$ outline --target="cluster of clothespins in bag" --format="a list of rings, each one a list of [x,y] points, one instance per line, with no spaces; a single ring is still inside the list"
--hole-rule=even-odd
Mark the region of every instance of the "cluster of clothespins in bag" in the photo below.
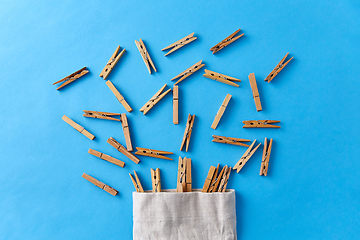
[[[225,166],[219,172],[219,164],[217,167],[211,166],[202,191],[205,192],[221,192],[225,191],[228,179],[230,175],[231,169],[235,170],[239,172],[261,144],[254,147],[256,139],[250,146],[242,142],[250,142],[250,140],[231,137],[213,135],[215,142],[230,144],[249,147],[233,168]],[[141,161],[132,153],[133,149],[131,142],[130,132],[126,114],[104,112],[84,110],[83,116],[87,117],[117,121],[121,121],[126,143],[126,148],[111,136],[106,142],[137,164]],[[178,124],[179,89],[178,84],[206,65],[201,60],[176,76],[172,80],[177,80],[173,87],[173,123]],[[179,157],[179,164],[177,186],[177,192],[187,192],[192,191],[191,180],[191,159]],[[236,82],[241,82],[241,80],[236,78],[205,69],[204,77],[233,86],[240,87]],[[100,76],[105,80],[111,72],[125,51],[125,48],[119,53],[120,47],[119,45],[100,74]],[[180,152],[185,147],[186,153],[188,150],[195,118],[195,114],[189,114],[180,148]],[[140,110],[144,115],[154,107],[171,89],[164,91],[167,85],[165,84]],[[151,68],[156,72],[155,66],[144,43],[141,39],[135,43],[146,66],[151,75]],[[281,122],[276,120],[249,120],[244,122],[244,128],[281,128],[272,124]],[[272,138],[267,145],[267,138],[265,138],[260,174],[266,176],[269,162],[272,143]],[[197,39],[192,33],[161,50],[169,50],[165,56],[179,49],[189,43]],[[58,90],[83,76],[89,72],[85,67],[54,83],[54,84],[63,83],[56,89]],[[262,108],[260,98],[254,73],[250,73],[248,77],[252,91],[252,96],[255,102],[256,110],[261,112]],[[241,29],[239,29],[219,43],[210,49],[214,54],[243,36],[244,34],[237,35]],[[135,154],[172,160],[172,159],[161,155],[166,154],[173,154],[169,152],[137,147]],[[106,84],[126,110],[130,113],[132,109],[119,91],[109,79]],[[99,151],[89,149],[89,153],[95,156],[124,168],[124,162]],[[274,78],[292,59],[292,58],[285,62],[288,52],[264,80],[270,83]],[[211,128],[216,129],[225,110],[232,96],[227,94],[214,119]],[[96,137],[83,127],[65,115],[61,118],[78,131],[92,140]],[[97,186],[114,195],[118,193],[115,189],[84,173],[83,177]],[[161,192],[160,169],[155,170],[151,169],[152,183],[154,192]],[[135,170],[134,173],[135,179],[130,175],[135,187],[138,192],[144,192]]]

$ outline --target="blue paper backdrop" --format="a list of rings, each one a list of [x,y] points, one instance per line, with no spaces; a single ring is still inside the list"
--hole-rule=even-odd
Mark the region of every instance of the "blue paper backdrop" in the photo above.
[[[228,187],[236,190],[237,231],[239,239],[355,239],[359,237],[360,186],[359,135],[359,53],[360,5],[358,1],[95,1],[15,1],[0,1],[0,66],[1,70],[0,141],[0,239],[132,239],[132,192],[134,188],[128,175],[133,169],[137,171],[145,189],[151,189],[150,168],[161,168],[162,188],[176,188],[177,156],[191,157],[193,161],[193,186],[201,189],[210,165],[222,164],[235,165],[247,148],[210,142],[213,134],[259,140],[263,144],[265,136],[274,139],[268,177],[259,176],[262,146],[238,174],[232,171]],[[111,136],[125,144],[121,123],[82,117],[82,110],[125,112],[99,74],[118,45],[127,50],[109,77],[134,110],[128,117],[133,145],[174,152],[173,161],[142,157],[137,166],[105,141]],[[180,125],[172,124],[172,97],[169,93],[145,117],[139,110],[165,83],[172,87],[172,78],[201,59],[207,65],[180,84]],[[240,87],[236,88],[202,77],[205,68],[241,79]],[[242,120],[267,119],[281,120],[281,129],[242,129]],[[188,154],[179,151],[188,113],[197,114]],[[90,73],[60,91],[52,83],[85,66],[89,67]],[[150,75],[133,41],[143,40],[159,72]],[[245,36],[214,55],[208,49],[241,27]],[[193,32],[198,39],[165,58],[161,49]],[[256,77],[264,111],[256,112],[247,75],[253,71]],[[262,81],[288,52],[295,58],[270,84]],[[83,171],[119,190],[119,195],[114,197],[81,178]],[[104,152],[126,162],[125,168],[121,168],[87,154],[89,148]],[[87,139],[60,119],[64,114],[76,121],[96,136],[94,142]],[[210,128],[213,119],[227,93],[233,96],[216,130]]]

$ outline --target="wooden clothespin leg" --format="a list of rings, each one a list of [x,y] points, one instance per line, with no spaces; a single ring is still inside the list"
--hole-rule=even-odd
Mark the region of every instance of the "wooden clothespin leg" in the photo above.
[[[226,190],[227,185],[228,181],[231,171],[231,167],[225,166],[224,169],[225,167],[223,174],[221,178],[221,180],[218,190],[218,192],[225,192]]]
[[[209,190],[209,188],[213,179],[216,169],[214,166],[211,166],[210,168],[207,176],[203,187],[202,192],[208,192]]]
[[[178,91],[178,85],[174,85],[173,88],[173,123],[175,124],[179,124],[179,120],[178,115],[179,108]]]
[[[185,176],[186,184],[186,192],[192,192],[192,178],[191,171],[192,173],[191,166],[191,158],[185,158],[186,160],[185,172],[186,178]]]
[[[186,153],[188,150],[189,144],[192,132],[195,117],[195,113],[194,115],[189,114],[187,121],[187,122],[184,134],[182,141],[181,148],[180,146],[180,150],[181,152],[184,146],[186,141]]]
[[[110,89],[116,97],[118,100],[124,107],[129,113],[130,111],[131,113],[132,109],[121,94],[119,92],[117,89],[109,79],[106,83],[106,84]]]
[[[254,73],[250,73],[248,77],[249,77],[250,85],[252,90],[253,96],[255,103],[257,111],[261,111],[262,109],[260,98],[256,81]]]
[[[212,135],[213,138],[212,142],[215,142],[228,144],[242,146],[249,147],[250,145],[242,143],[243,142],[250,142],[250,140],[246,139],[235,138],[231,137],[220,136],[216,135]]]
[[[129,172],[129,175],[130,177],[136,190],[136,192],[144,192],[143,188],[137,174],[135,170],[134,171],[135,180]]]
[[[271,72],[265,79],[266,80],[264,81],[271,82],[280,71],[294,58],[292,56],[288,61],[284,63],[284,62],[287,57],[289,53],[288,52],[285,56],[279,63]]]
[[[164,55],[166,56],[171,53],[182,47],[187,44],[197,39],[197,37],[193,37],[194,33],[191,33],[191,34],[183,38],[168,46],[162,49],[162,51],[166,50],[171,48],[171,50]]]
[[[187,69],[170,80],[172,81],[178,79],[178,81],[173,85],[176,85],[182,81],[186,78],[193,74],[195,72],[202,68],[206,64],[202,64],[202,60],[200,60],[200,61],[196,63],[192,66]]]
[[[177,192],[186,192],[186,165],[187,163],[186,158],[182,159],[179,155],[178,171],[177,184]]]
[[[142,111],[144,115],[156,105],[165,95],[171,91],[171,89],[169,89],[164,92],[163,91],[167,85],[168,84],[165,84],[148,102],[140,109],[141,113]]]
[[[220,179],[218,179],[218,175],[220,164],[218,164],[215,170],[214,175],[212,179],[209,187],[207,192],[216,192],[216,190],[215,190],[217,186],[214,186],[219,183]]]
[[[155,192],[161,192],[161,184],[160,173],[160,169],[158,168],[155,169],[157,170],[149,169],[151,170],[152,186],[152,191]]]
[[[168,157],[162,155],[165,154],[173,154],[173,152],[169,152],[165,151],[156,150],[144,148],[136,147],[137,151],[138,152],[135,152],[136,155],[140,155],[145,156],[157,158],[170,160],[174,160]]]
[[[268,168],[270,157],[272,145],[273,139],[270,139],[269,144],[268,146],[267,143],[267,138],[265,138],[264,145],[263,153],[262,157],[262,161],[261,165],[260,174],[261,175],[267,176]]]
[[[260,142],[254,149],[253,147],[256,141],[256,138],[253,142],[245,152],[244,154],[232,169],[237,170],[237,174],[240,171],[247,162],[252,156],[259,147],[261,144]]]
[[[96,137],[95,136],[86,130],[85,129],[85,128],[75,122],[71,119],[65,115],[62,118],[63,120],[78,131],[91,140],[92,140]]]
[[[135,40],[135,43],[138,49],[145,64],[150,74],[151,74],[151,67],[153,68],[156,73],[157,71],[154,65],[146,48],[144,43],[143,42],[141,38],[139,41]]]
[[[211,126],[212,129],[216,129],[219,122],[226,109],[227,106],[232,96],[233,95],[228,94],[227,95],[224,100],[217,113],[213,122]]]
[[[213,54],[219,51],[225,47],[232,43],[241,37],[244,36],[244,33],[235,37],[236,34],[242,30],[240,29],[239,29],[232,34],[219,43],[214,46],[215,47],[210,48],[210,52],[211,50]]]
[[[120,51],[120,46],[118,46],[108,62],[102,71],[99,76],[103,78],[105,80],[108,76],[112,70],[118,62],[120,58],[121,58],[125,51],[125,49],[123,49],[118,55],[119,49]]]
[[[231,77],[223,74],[217,73],[216,72],[205,69],[205,74],[203,74],[204,77],[220,82],[227,84],[232,86],[239,87],[239,85],[233,82],[241,82],[241,80],[236,78]]]
[[[274,123],[280,123],[280,121],[276,120],[251,120],[247,121],[243,121],[244,124],[243,128],[280,128],[280,126],[274,125],[271,124]]]
[[[137,164],[141,161],[136,157],[123,146],[113,138],[111,136],[107,141],[108,143],[131,160]]]
[[[101,159],[109,162],[119,166],[122,167],[124,167],[125,163],[122,161],[112,157],[108,155],[92,149],[90,148],[88,151],[88,153]]]
[[[85,173],[83,173],[82,177],[95,185],[109,193],[114,196],[116,196],[118,193],[118,191],[111,187],[105,184],[89,175]]]
[[[133,149],[131,141],[129,127],[127,117],[125,113],[124,113],[119,117],[121,117],[121,121],[124,135],[126,143],[127,149],[129,152],[133,151]]]
[[[54,83],[53,84],[53,85],[57,84],[61,82],[64,82],[55,90],[58,90],[62,88],[67,85],[83,76],[89,72],[86,68],[86,67],[83,68],[75,72],[60,80]]]

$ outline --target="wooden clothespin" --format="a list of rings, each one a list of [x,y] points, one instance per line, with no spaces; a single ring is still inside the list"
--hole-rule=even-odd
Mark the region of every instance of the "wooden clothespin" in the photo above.
[[[227,164],[224,168],[224,170],[223,174],[221,178],[220,184],[218,190],[218,192],[225,192],[226,190],[227,185],[228,181],[231,171],[231,167],[228,167]]]
[[[244,35],[244,33],[235,37],[236,34],[242,30],[240,29],[239,29],[232,34],[219,43],[214,46],[215,47],[210,48],[210,52],[211,50],[213,54],[219,51],[230,44],[238,39]]]
[[[141,113],[142,111],[144,115],[154,106],[168,93],[172,90],[170,89],[169,89],[164,92],[163,91],[167,85],[168,84],[165,84],[148,102],[140,109]]]
[[[179,124],[178,113],[179,102],[178,99],[178,85],[174,85],[173,88],[173,123],[175,124]]]
[[[113,138],[111,136],[107,141],[108,143],[131,160],[137,164],[141,161],[131,153],[132,152],[127,151],[125,147],[123,146]]]
[[[268,167],[269,163],[271,150],[272,146],[273,139],[271,138],[269,142],[269,145],[267,145],[267,138],[265,138],[264,145],[263,153],[262,157],[262,161],[261,165],[260,174],[261,175],[267,176]]]
[[[280,128],[280,126],[274,125],[271,124],[274,123],[280,123],[280,121],[276,120],[251,120],[247,121],[243,121],[244,124],[243,128]]]
[[[134,179],[130,173],[129,174],[130,177],[136,190],[136,192],[144,192],[143,188],[137,174],[135,170],[134,169],[134,173],[135,179]],[[136,179],[136,182],[135,180]]]
[[[91,140],[92,140],[96,137],[95,136],[91,134],[91,133],[86,130],[85,129],[85,128],[75,122],[71,119],[65,115],[62,117],[62,121],[63,120],[78,131],[79,132],[86,136],[87,137]]]
[[[208,192],[212,193],[213,192],[217,192],[218,186],[221,180],[222,176],[223,173],[225,168],[224,167],[218,175],[220,164],[218,164],[216,169],[214,173],[214,177],[212,179],[211,183],[209,187]]]
[[[180,150],[181,152],[184,146],[186,141],[186,151],[187,153],[188,149],[192,132],[195,117],[195,113],[194,115],[189,114],[187,121],[187,122],[184,134],[181,145]]]
[[[245,152],[243,155],[233,168],[235,170],[237,170],[237,174],[247,162],[252,156],[259,147],[261,144],[260,142],[254,149],[253,147],[256,141],[256,138],[253,142]]]
[[[186,190],[186,192],[192,192],[192,176],[191,171],[192,173],[191,166],[191,158],[186,158],[185,156],[184,160],[186,160],[185,171]]]
[[[158,168],[155,169],[157,170],[149,169],[151,170],[152,186],[153,192],[161,192],[161,186],[160,169]]]
[[[162,51],[172,48],[170,51],[165,54],[165,56],[166,56],[171,53],[182,47],[187,44],[197,39],[197,37],[193,37],[194,33],[191,33],[191,34],[183,38],[168,46],[162,49]]]
[[[260,98],[256,81],[254,73],[250,73],[248,77],[249,77],[250,85],[252,90],[253,96],[255,103],[257,111],[261,111],[262,109]]]
[[[179,155],[178,171],[177,184],[177,192],[186,192],[186,163],[187,165],[186,156],[183,160]]]
[[[212,137],[215,138],[211,141],[214,142],[229,144],[241,146],[249,147],[250,145],[242,143],[243,142],[250,142],[250,140],[246,139],[235,138],[231,137],[220,136],[216,135],[212,135]]]
[[[123,49],[118,55],[119,49],[120,51],[120,46],[118,46],[108,62],[102,71],[99,76],[103,78],[105,80],[108,76],[117,63],[124,53],[125,51],[125,49]]]
[[[270,82],[271,82],[276,75],[293,59],[293,57],[290,58],[287,62],[283,63],[287,57],[289,53],[288,52],[285,56],[279,63],[271,72],[265,79],[265,81]]]
[[[145,148],[136,147],[137,151],[138,152],[135,152],[136,155],[140,155],[145,156],[157,158],[170,160],[174,160],[170,158],[165,156],[162,156],[162,154],[173,154],[173,152],[162,151],[156,150]]]
[[[157,71],[154,65],[146,48],[144,43],[143,42],[141,38],[139,41],[135,40],[135,43],[147,68],[150,74],[151,74],[151,67],[153,68],[156,73]]]
[[[131,113],[132,109],[121,94],[119,92],[117,89],[109,79],[106,83],[106,84],[110,89],[116,97],[118,100],[124,107],[129,113],[130,111]]]
[[[86,117],[96,118],[109,120],[120,121],[122,124],[122,126],[126,142],[127,150],[129,151],[133,151],[130,135],[128,123],[126,114],[124,112],[123,114],[117,113],[101,112],[95,111],[83,110],[84,112],[83,116]],[[119,118],[115,118],[115,116],[119,116]]]
[[[60,80],[54,83],[53,84],[53,85],[57,84],[61,82],[64,82],[55,90],[58,90],[69,84],[83,76],[89,72],[86,68],[86,67],[83,68],[75,72]]]
[[[209,190],[209,188],[214,177],[216,169],[214,166],[211,166],[209,170],[208,174],[203,187],[202,192],[208,192]]]
[[[83,173],[82,177],[95,185],[109,193],[114,196],[116,196],[118,193],[118,191],[111,187],[105,184],[89,175],[85,173]]]
[[[178,78],[179,78],[178,80],[174,85],[178,84],[186,78],[193,74],[193,73],[197,71],[204,66],[206,65],[204,64],[202,64],[202,60],[201,60],[195,64],[184,71],[173,78],[170,80],[172,81]]]
[[[227,94],[222,104],[219,109],[211,126],[212,129],[216,129],[219,122],[226,109],[227,106],[232,96],[233,95]]]
[[[109,162],[119,166],[122,167],[124,167],[125,163],[122,161],[112,157],[108,155],[92,149],[90,148],[88,152],[89,153],[101,159]]]
[[[217,81],[227,84],[232,86],[239,87],[239,85],[233,82],[241,82],[241,80],[236,78],[231,77],[223,74],[218,73],[205,69],[205,74],[203,74],[204,77]]]

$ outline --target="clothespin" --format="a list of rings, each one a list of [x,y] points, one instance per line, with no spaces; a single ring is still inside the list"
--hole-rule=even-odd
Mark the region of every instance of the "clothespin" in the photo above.
[[[84,112],[83,116],[86,117],[96,118],[109,120],[120,121],[122,124],[122,126],[126,142],[127,150],[129,151],[133,151],[130,135],[128,123],[126,114],[124,112],[123,114],[115,113],[103,112],[93,111],[83,110]],[[119,116],[119,118],[116,118],[112,116]]]
[[[178,171],[177,184],[177,192],[186,192],[186,163],[187,165],[186,156],[183,160],[179,155]]]
[[[179,101],[178,100],[178,85],[174,85],[173,88],[173,122],[174,124],[178,124],[179,123],[178,114]]]
[[[265,81],[270,82],[271,82],[276,75],[293,59],[293,57],[290,58],[287,62],[283,63],[287,57],[289,53],[288,52],[285,56],[279,63],[271,72],[265,79]]]
[[[236,78],[231,77],[223,74],[217,73],[216,72],[205,69],[205,74],[203,74],[204,77],[217,81],[227,84],[232,86],[239,87],[239,85],[233,82],[241,82],[241,80]]]
[[[118,100],[124,107],[129,113],[130,111],[131,113],[132,109],[121,94],[119,92],[117,89],[109,79],[106,83],[106,84],[110,89],[116,97]]]
[[[270,158],[270,156],[272,145],[273,139],[271,138],[269,142],[269,145],[267,145],[267,138],[265,138],[264,145],[263,153],[262,157],[262,161],[261,165],[260,174],[261,175],[267,176],[268,166]]]
[[[209,170],[208,174],[203,187],[202,192],[208,192],[210,186],[215,174],[216,168],[213,166],[211,166]]]
[[[215,138],[211,141],[214,142],[229,144],[241,146],[249,147],[250,145],[242,143],[243,142],[250,142],[250,140],[246,139],[235,138],[231,137],[220,136],[216,135],[212,135],[212,137]]]
[[[224,167],[218,175],[220,164],[218,164],[216,169],[214,173],[214,177],[212,179],[211,183],[209,187],[208,192],[217,192],[217,189],[219,184],[221,180],[222,175],[224,171]]]
[[[86,67],[83,68],[75,72],[60,80],[54,83],[53,84],[53,85],[57,84],[61,82],[64,82],[55,90],[58,90],[67,85],[83,76],[89,72],[90,71],[86,70]]]
[[[237,170],[237,174],[247,162],[252,156],[261,144],[260,142],[254,149],[253,147],[256,141],[256,138],[253,142],[245,152],[243,155],[233,168],[235,170]]]
[[[116,196],[118,193],[118,191],[111,187],[105,184],[89,175],[85,173],[83,173],[82,177],[95,185],[109,193],[114,196]]]
[[[90,148],[88,152],[89,153],[101,159],[109,162],[119,166],[122,167],[124,167],[125,163],[122,161],[112,157],[108,155],[92,149]]]
[[[102,71],[99,76],[103,78],[105,80],[108,76],[117,63],[124,53],[125,51],[125,49],[123,49],[118,55],[119,49],[120,51],[120,46],[118,46],[108,62]]]
[[[260,98],[256,81],[254,73],[250,73],[248,77],[249,77],[250,85],[252,90],[253,96],[255,103],[257,111],[261,111],[262,109]]]
[[[189,114],[187,121],[187,122],[181,146],[180,150],[181,152],[183,148],[185,144],[186,141],[186,151],[187,153],[188,149],[192,132],[195,117],[195,113],[194,115]]]
[[[160,169],[158,168],[155,169],[157,170],[149,169],[151,170],[152,186],[153,192],[161,192],[161,184],[160,173]]]
[[[280,126],[274,125],[271,124],[274,123],[280,123],[280,121],[276,120],[251,120],[247,121],[243,121],[244,124],[243,128],[280,128]]]
[[[169,89],[164,92],[163,91],[167,85],[168,84],[165,84],[148,102],[140,109],[141,113],[142,111],[144,115],[154,106],[168,93],[172,90],[170,89]]]
[[[228,181],[231,171],[231,167],[228,167],[227,164],[224,168],[224,170],[218,190],[218,192],[225,192],[226,190],[227,185]]]
[[[201,60],[195,64],[184,71],[173,78],[170,80],[172,81],[178,78],[180,79],[174,84],[174,85],[178,84],[186,78],[193,74],[193,73],[197,71],[204,66],[206,65],[204,64],[202,64],[202,60]]]
[[[140,155],[145,156],[157,158],[170,160],[174,160],[170,158],[165,156],[162,156],[162,154],[173,154],[173,152],[162,151],[150,149],[137,147],[136,146],[137,152],[135,152],[136,155]]]
[[[216,129],[219,122],[226,109],[227,106],[232,96],[233,95],[227,94],[222,104],[219,109],[211,126],[212,129]]]
[[[153,68],[156,73],[157,71],[154,65],[146,48],[144,43],[143,42],[141,38],[139,41],[135,40],[135,43],[147,68],[150,74],[151,74],[151,67]]]
[[[191,167],[191,158],[184,158],[185,161],[186,159],[185,172],[186,189],[186,192],[192,192],[192,179],[191,170],[192,172]]]
[[[127,151],[125,147],[123,146],[113,138],[111,136],[107,141],[108,143],[131,160],[137,164],[141,161],[131,153],[132,152]]]
[[[213,52],[213,54],[219,51],[230,44],[238,39],[244,35],[244,33],[235,37],[236,34],[242,30],[240,29],[239,29],[232,34],[219,43],[217,44],[209,50]]]
[[[130,177],[136,190],[136,192],[144,192],[143,188],[137,174],[135,170],[134,169],[134,173],[135,179],[134,179],[130,173],[129,174]],[[136,179],[136,182],[135,180]]]
[[[71,119],[65,115],[62,117],[62,121],[63,120],[78,131],[79,132],[86,136],[87,137],[91,140],[92,140],[96,137],[95,136],[91,134],[91,133],[86,130],[85,129],[85,128],[75,122]]]
[[[101,112],[95,111],[83,110],[84,114],[82,115],[85,117],[95,118],[104,119],[108,120],[121,121],[120,115],[122,114],[117,113]],[[112,116],[119,116],[119,118],[116,118]]]
[[[197,39],[197,37],[193,37],[194,33],[191,34],[183,38],[168,46],[162,49],[162,51],[172,48],[169,52],[164,55],[166,56],[171,53],[182,47],[187,44]]]

